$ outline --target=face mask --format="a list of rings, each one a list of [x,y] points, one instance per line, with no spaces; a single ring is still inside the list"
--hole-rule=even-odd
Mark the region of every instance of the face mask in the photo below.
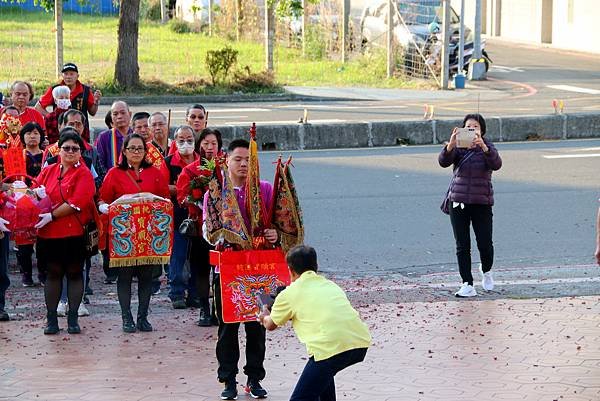
[[[71,101],[68,99],[56,99],[56,104],[58,108],[63,109],[68,109],[71,105]]]
[[[179,151],[182,155],[188,155],[192,154],[194,150],[194,146],[190,144],[184,143],[182,144],[177,144],[177,147]]]

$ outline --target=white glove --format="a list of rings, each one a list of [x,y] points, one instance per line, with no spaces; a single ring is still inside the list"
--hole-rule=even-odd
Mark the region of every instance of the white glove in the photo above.
[[[16,180],[12,183],[13,189],[26,189],[27,187],[26,183],[20,180]]]
[[[11,223],[8,222],[8,221],[2,218],[0,218],[0,231],[5,232],[10,232],[10,230],[5,226]]]
[[[103,214],[108,214],[109,212],[109,208],[108,204],[104,203],[98,207],[99,212]]]
[[[49,213],[45,213],[39,214],[40,221],[34,226],[36,229],[40,229],[42,228],[52,221],[53,219],[51,212]]]
[[[39,199],[43,199],[44,198],[47,196],[45,188],[43,185],[39,187],[33,189],[33,192],[36,194]]]

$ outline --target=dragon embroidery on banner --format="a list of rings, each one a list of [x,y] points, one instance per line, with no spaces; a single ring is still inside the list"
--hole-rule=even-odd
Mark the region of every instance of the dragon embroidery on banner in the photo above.
[[[123,210],[117,215],[113,219],[111,223],[113,228],[113,248],[115,253],[120,256],[125,256],[129,255],[133,248],[133,243],[131,239],[131,218],[132,212],[130,208],[129,210]]]
[[[151,245],[157,255],[166,253],[170,245],[170,235],[169,228],[171,224],[172,217],[162,209],[153,209],[152,214],[153,224],[148,225],[148,229],[152,235],[153,239]]]
[[[230,300],[235,306],[235,312],[239,319],[242,320],[250,317],[254,317],[260,312],[256,300],[257,296],[261,293],[271,294],[276,292],[278,287],[285,285],[275,274],[265,274],[261,275],[246,275],[236,276],[234,280],[227,285],[232,289]]]

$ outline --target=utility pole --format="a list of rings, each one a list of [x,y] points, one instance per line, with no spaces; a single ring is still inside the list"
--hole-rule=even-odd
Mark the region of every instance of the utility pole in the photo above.
[[[54,10],[55,12],[55,27],[56,35],[55,39],[56,59],[56,76],[60,77],[63,64],[64,64],[63,51],[63,4],[62,0],[55,0]]]
[[[160,0],[161,19],[161,23],[165,24],[166,23],[168,22],[167,8],[166,4],[166,0]]]
[[[476,0],[475,20],[474,29],[474,42],[473,55],[470,61],[468,78],[471,80],[485,80],[486,78],[485,63],[478,61],[482,58],[481,43],[481,11],[482,5],[481,0]]]
[[[208,17],[208,31],[209,37],[212,36],[212,20],[213,0],[208,0],[208,11],[207,9]]]
[[[265,1],[265,39],[266,61],[266,70],[272,72],[273,70],[274,37],[274,13],[273,6],[269,5],[269,1]]]
[[[307,1],[306,0],[302,0],[301,2],[302,6],[302,14],[301,18],[302,32],[301,41],[302,39],[302,56],[305,57],[306,55],[306,44],[307,36],[308,20],[306,12]]]
[[[449,0],[443,0],[443,10],[442,8],[443,18],[442,28],[443,36],[443,42],[441,58],[442,63],[441,70],[441,83],[442,89],[448,89],[449,85],[449,53],[450,31],[451,27],[450,22],[450,7]]]
[[[348,51],[349,25],[350,4],[350,0],[342,0],[343,5],[342,10],[343,14],[342,39],[342,44],[341,42],[342,50],[342,63],[344,63],[348,60],[347,49]]]
[[[392,78],[394,70],[393,59],[393,13],[394,9],[392,0],[388,0],[387,27],[387,73],[386,75],[388,79]]]
[[[465,27],[464,23],[465,5],[465,0],[461,0],[460,19],[459,45],[458,74],[462,74],[464,67],[464,33]]]

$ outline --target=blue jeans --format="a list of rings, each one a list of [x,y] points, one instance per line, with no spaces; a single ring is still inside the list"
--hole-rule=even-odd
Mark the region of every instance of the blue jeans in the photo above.
[[[184,266],[189,254],[190,241],[176,229],[174,233],[174,239],[172,253],[170,260],[168,273],[170,281],[170,288],[169,297],[172,301],[183,299],[185,294],[185,290],[188,289],[192,292],[189,283],[193,281],[188,277],[184,277]]]
[[[359,348],[343,352],[321,361],[315,362],[313,356],[309,359],[298,381],[291,397],[290,401],[336,401],[334,376],[340,371],[352,365],[363,361],[367,352],[367,348]]]
[[[6,290],[10,287],[10,282],[8,272],[9,243],[9,237],[8,233],[5,233],[3,238],[0,241],[0,310],[4,310],[5,306],[5,298]]]

